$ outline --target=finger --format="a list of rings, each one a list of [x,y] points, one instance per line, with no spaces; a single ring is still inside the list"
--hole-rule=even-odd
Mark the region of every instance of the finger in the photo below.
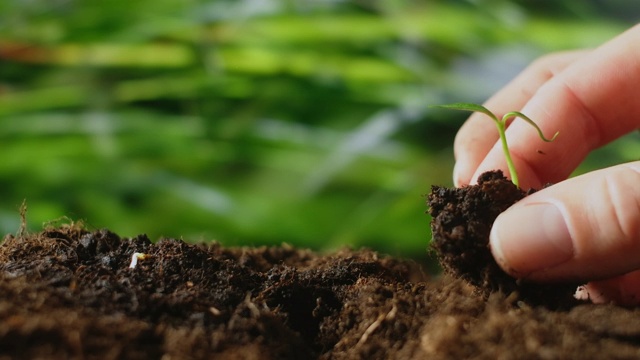
[[[507,112],[521,109],[533,95],[540,86],[577,59],[585,55],[588,51],[573,51],[550,54],[535,61],[519,75],[487,101],[484,105],[500,118]],[[454,185],[460,186],[472,183],[472,176],[489,151],[498,140],[499,136],[494,124],[485,114],[474,113],[463,125],[457,133],[454,143],[454,153],[456,160],[454,171]]]
[[[611,278],[640,268],[640,185],[640,161],[601,170],[570,179],[547,188],[526,197],[498,216],[492,227],[490,242],[493,255],[502,268],[513,276],[538,281],[588,281]]]
[[[587,57],[576,61],[541,86],[521,111],[538,123],[543,132],[549,136],[559,131],[559,135],[553,143],[542,142],[528,123],[515,121],[506,132],[512,156],[520,177],[522,188],[538,187],[547,182],[556,182],[566,179],[589,152],[640,126],[640,103],[637,99],[638,85],[640,81],[640,49],[637,45],[640,41],[640,24],[594,51]],[[473,178],[488,170],[497,169],[507,170],[500,144],[494,144],[475,172]]]
[[[597,304],[608,303],[612,302],[619,305],[628,306],[634,306],[640,304],[640,269],[620,276],[609,279],[591,282],[584,286],[581,291],[586,293],[582,294],[583,299],[587,299]]]

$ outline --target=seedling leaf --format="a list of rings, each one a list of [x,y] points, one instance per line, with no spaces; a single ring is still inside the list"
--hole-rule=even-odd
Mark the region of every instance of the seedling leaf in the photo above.
[[[439,105],[435,105],[431,107],[464,111],[475,112],[479,112],[491,117],[494,121],[499,122],[498,118],[488,109],[481,105],[470,103],[451,103],[453,104]]]

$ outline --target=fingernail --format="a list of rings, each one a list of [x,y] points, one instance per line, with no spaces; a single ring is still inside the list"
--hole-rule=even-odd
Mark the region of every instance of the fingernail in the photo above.
[[[574,249],[572,240],[563,216],[558,207],[549,203],[533,203],[524,205],[516,205],[502,213],[495,221],[490,236],[491,249],[498,263],[508,272],[519,277],[525,277],[537,271],[549,269],[559,265],[573,258]]]

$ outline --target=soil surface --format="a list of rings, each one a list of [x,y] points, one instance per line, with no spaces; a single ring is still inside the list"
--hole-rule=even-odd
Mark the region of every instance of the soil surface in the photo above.
[[[430,279],[414,262],[383,256],[368,250],[344,250],[326,255],[291,247],[225,248],[218,244],[196,245],[168,238],[153,244],[145,235],[125,239],[107,230],[90,231],[77,224],[46,228],[42,233],[7,235],[0,248],[0,358],[93,359],[183,359],[206,358],[235,359],[502,359],[640,359],[640,310],[604,305],[577,303],[561,307],[541,306],[524,300],[518,290],[511,292],[501,287],[491,287],[446,275]]]

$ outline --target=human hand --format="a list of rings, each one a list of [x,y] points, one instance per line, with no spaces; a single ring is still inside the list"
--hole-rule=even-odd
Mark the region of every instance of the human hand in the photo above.
[[[614,301],[621,304],[640,304],[640,161],[620,165],[565,180],[590,151],[640,127],[640,46],[640,24],[594,50],[552,54],[539,59],[484,104],[499,117],[508,111],[519,110],[536,121],[545,134],[561,133],[553,143],[543,143],[525,122],[512,122],[507,131],[512,158],[519,173],[521,188],[540,188],[544,183],[551,182],[555,184],[525,198],[501,214],[493,225],[490,242],[494,257],[503,269],[515,277],[539,281],[592,281],[584,288],[593,302]],[[459,131],[454,144],[456,160],[453,179],[457,187],[471,183],[485,170],[500,169],[507,173],[495,126],[480,114],[473,114]]]

